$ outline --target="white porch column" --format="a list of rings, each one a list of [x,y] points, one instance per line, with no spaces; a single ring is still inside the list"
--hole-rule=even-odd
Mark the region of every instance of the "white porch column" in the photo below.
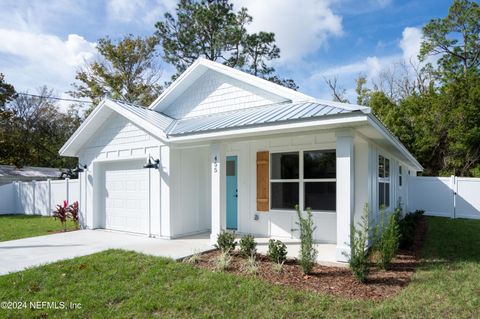
[[[217,237],[221,230],[221,159],[220,144],[213,144],[211,147],[211,229],[210,242],[214,245],[216,243]]]
[[[353,219],[354,205],[354,134],[351,130],[336,132],[336,197],[337,233],[337,240],[336,257],[337,261],[345,262],[349,260],[344,254],[350,254],[350,246],[349,248],[351,227]]]
[[[170,158],[171,154],[170,146],[161,146],[160,153],[160,162],[161,160],[159,171],[160,169],[160,214],[160,236],[162,237],[171,238],[171,200],[170,202],[171,194],[170,190],[171,180],[171,171]]]

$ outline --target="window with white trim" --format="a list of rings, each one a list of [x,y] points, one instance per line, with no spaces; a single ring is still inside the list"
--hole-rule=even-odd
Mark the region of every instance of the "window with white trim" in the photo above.
[[[390,205],[390,160],[382,155],[378,155],[378,200],[379,208],[388,208]]]
[[[300,205],[302,209],[309,207],[315,211],[336,211],[336,155],[335,150],[314,150],[310,151],[306,151],[279,153],[271,153],[271,173],[270,177],[271,189],[271,209],[293,209],[296,204]]]

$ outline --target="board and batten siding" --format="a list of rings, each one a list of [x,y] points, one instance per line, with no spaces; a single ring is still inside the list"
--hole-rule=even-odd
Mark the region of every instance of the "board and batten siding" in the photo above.
[[[208,231],[211,227],[211,214],[210,149],[207,145],[206,147],[182,148],[171,148],[171,155],[172,169],[170,178],[171,186],[171,237],[176,237]]]
[[[269,210],[270,200],[267,211],[257,209],[257,152],[265,152],[269,155],[273,152],[283,152],[304,150],[335,149],[335,137],[334,132],[313,133],[305,134],[296,134],[288,136],[284,135],[277,137],[267,138],[263,137],[247,139],[242,142],[224,143],[225,156],[238,155],[238,233],[248,233],[259,236],[269,236],[283,238],[298,238],[298,232],[292,232],[296,227],[297,216],[294,210]],[[313,212],[314,221],[317,227],[313,237],[320,242],[335,243],[336,239],[336,212]],[[268,182],[268,189],[271,183]]]
[[[286,101],[286,99],[264,91],[258,88],[219,73],[212,71],[207,71],[201,77],[178,98],[163,110],[163,113],[176,119],[207,115],[247,108],[261,106]]]

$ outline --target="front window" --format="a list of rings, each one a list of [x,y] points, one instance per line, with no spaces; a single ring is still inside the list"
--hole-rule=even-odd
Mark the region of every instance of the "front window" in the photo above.
[[[336,211],[336,155],[335,151],[327,150],[329,151],[305,151],[303,156],[304,162],[304,208],[310,207],[313,210]]]
[[[390,160],[382,155],[379,155],[378,160],[378,196],[379,208],[384,207],[386,208],[390,206]]]
[[[299,152],[289,152],[287,153],[274,153],[271,157],[271,192],[272,196],[271,205],[272,209],[292,209],[295,205],[299,203]]]
[[[272,197],[271,204],[271,209],[293,209],[296,204],[300,204],[304,208],[310,207],[312,210],[323,211],[335,211],[336,207],[336,157],[335,150],[314,150],[310,151],[279,153],[273,153],[271,156],[271,193]],[[304,203],[299,203],[301,198]]]

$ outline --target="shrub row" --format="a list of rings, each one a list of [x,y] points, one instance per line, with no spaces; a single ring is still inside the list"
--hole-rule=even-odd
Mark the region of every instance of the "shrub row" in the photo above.
[[[297,204],[295,208],[298,218],[297,224],[300,235],[300,246],[299,263],[304,274],[309,274],[312,270],[316,260],[317,252],[314,246],[313,234],[316,228],[313,222],[312,210],[308,207],[305,215],[301,212]],[[219,261],[219,268],[225,269],[225,261],[229,259],[225,256],[233,251],[238,243],[235,242],[234,233],[223,231],[218,235],[216,247],[220,249],[222,253],[222,257]],[[279,240],[269,239],[267,256],[270,260],[280,266],[275,267],[280,270],[287,257],[287,249],[285,244]],[[240,254],[244,257],[250,259],[247,269],[254,269],[255,262],[256,244],[254,237],[250,235],[246,235],[240,239]]]
[[[398,207],[393,213],[389,214],[382,208],[380,211],[380,223],[371,228],[369,224],[369,212],[368,205],[365,205],[363,213],[360,222],[356,225],[352,225],[352,233],[350,246],[351,250],[347,256],[349,260],[349,266],[355,278],[361,282],[365,282],[369,272],[370,254],[373,254],[374,260],[378,267],[382,269],[388,269],[399,248],[408,248],[413,244],[416,228],[420,219],[424,212],[419,210],[408,214],[402,218],[400,209]],[[369,250],[369,243],[371,248]]]

